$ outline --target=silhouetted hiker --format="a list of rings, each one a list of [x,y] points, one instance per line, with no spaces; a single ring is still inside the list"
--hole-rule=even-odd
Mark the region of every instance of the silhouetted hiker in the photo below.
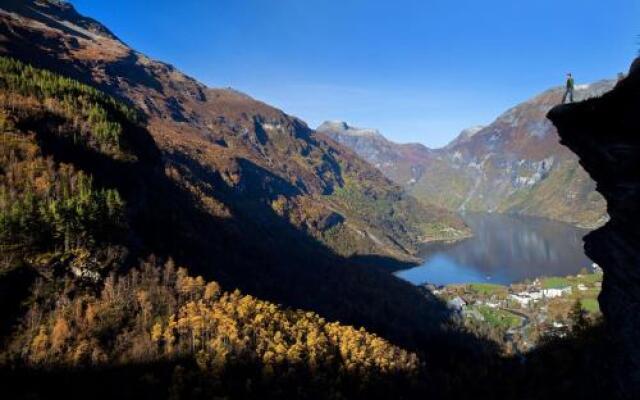
[[[574,80],[571,73],[567,73],[566,90],[564,95],[562,101],[563,105],[566,101],[568,95],[571,103],[574,101]]]

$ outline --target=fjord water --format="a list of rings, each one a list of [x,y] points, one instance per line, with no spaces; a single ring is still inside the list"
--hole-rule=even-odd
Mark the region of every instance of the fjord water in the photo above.
[[[452,244],[433,244],[425,247],[422,255],[424,260],[420,266],[396,272],[397,276],[417,285],[428,283],[439,285],[482,282],[487,283],[508,284],[542,276],[564,276],[578,273],[583,268],[589,269],[592,263],[584,254],[582,239],[589,231],[566,224],[540,218],[494,214],[473,214],[462,215],[467,224],[473,229],[474,237]]]

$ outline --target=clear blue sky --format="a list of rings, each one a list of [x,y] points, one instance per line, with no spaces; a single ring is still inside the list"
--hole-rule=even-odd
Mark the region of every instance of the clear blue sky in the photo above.
[[[131,46],[153,57],[170,63],[211,87],[233,87],[303,119],[313,128],[326,119],[345,120],[357,126],[377,128],[390,138],[400,142],[420,142],[433,147],[444,145],[466,126],[488,123],[509,107],[563,81],[565,72],[572,70],[579,84],[613,76],[627,70],[640,45],[640,0],[458,0],[334,0],[166,0],[144,1],[120,0],[72,0],[79,11],[100,20]]]

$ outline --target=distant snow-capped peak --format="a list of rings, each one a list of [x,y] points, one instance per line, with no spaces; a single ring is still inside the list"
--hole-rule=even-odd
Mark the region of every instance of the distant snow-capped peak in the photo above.
[[[382,136],[378,130],[376,129],[360,128],[351,126],[343,121],[326,121],[319,126],[315,129],[319,132],[328,132],[345,135],[351,136],[368,137],[380,137]]]

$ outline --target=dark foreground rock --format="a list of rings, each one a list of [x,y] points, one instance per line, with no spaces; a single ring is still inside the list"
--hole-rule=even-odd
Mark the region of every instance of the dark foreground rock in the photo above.
[[[630,396],[640,391],[640,300],[640,59],[636,59],[628,76],[617,84],[614,90],[600,97],[576,104],[562,105],[552,109],[548,116],[558,129],[562,144],[566,145],[580,157],[580,163],[597,183],[597,190],[606,198],[608,213],[612,219],[604,226],[585,237],[585,248],[588,256],[602,267],[605,275],[599,301],[611,337],[615,338],[612,353],[613,376],[621,392]]]

